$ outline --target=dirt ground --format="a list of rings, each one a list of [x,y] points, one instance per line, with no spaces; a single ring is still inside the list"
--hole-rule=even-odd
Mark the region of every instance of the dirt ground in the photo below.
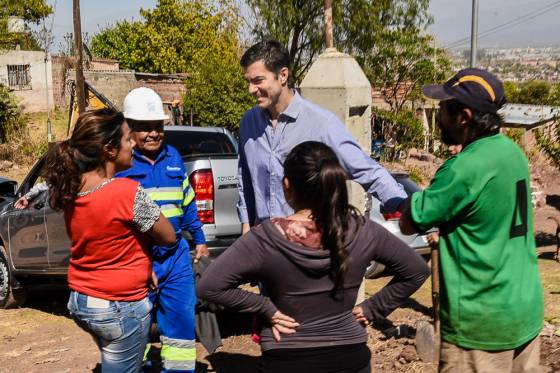
[[[67,289],[59,287],[46,286],[32,290],[25,306],[18,309],[0,310],[0,373],[17,372],[100,372],[98,349],[89,335],[78,328],[66,313]],[[550,217],[560,218],[560,172],[542,162],[538,162],[534,167],[538,170],[541,189],[546,197],[545,204],[535,210],[535,231],[538,243],[539,262],[545,293],[545,327],[542,334],[541,361],[543,372],[560,372],[560,263],[553,259],[556,249],[556,224]],[[388,322],[375,328],[368,327],[369,345],[372,352],[372,370],[378,372],[437,372],[437,365],[422,363],[416,354],[414,337],[416,321],[430,319],[430,283],[429,279],[407,304],[390,315]],[[219,316],[224,345],[211,355],[197,342],[197,372],[242,373],[256,372],[260,351],[258,346],[249,339],[251,321],[249,316],[222,312]],[[18,165],[1,174],[21,181],[30,165]],[[376,280],[367,280],[365,293],[372,294],[387,282],[387,278]],[[395,337],[390,336],[400,324],[403,336]],[[411,163],[414,168],[424,167],[417,163]],[[436,170],[432,167],[428,167],[431,173]]]

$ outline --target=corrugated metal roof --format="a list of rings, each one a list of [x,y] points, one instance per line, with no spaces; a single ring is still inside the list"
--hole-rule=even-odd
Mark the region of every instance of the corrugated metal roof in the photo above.
[[[530,129],[545,124],[549,123],[554,120],[560,118],[560,107],[543,105],[513,104],[507,104],[499,111],[504,117],[505,127],[513,127]]]

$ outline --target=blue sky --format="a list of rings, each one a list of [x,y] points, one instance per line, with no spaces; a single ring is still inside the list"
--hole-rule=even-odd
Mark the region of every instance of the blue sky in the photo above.
[[[543,14],[527,22],[494,34],[479,40],[479,46],[487,47],[560,46],[560,5]],[[444,46],[470,35],[471,9],[472,0],[431,0],[430,11],[434,18],[434,24],[427,30],[436,36],[439,45]],[[81,0],[82,31],[94,34],[101,28],[123,19],[139,18],[140,7],[149,8],[155,6],[156,0]],[[479,0],[479,33],[543,8],[549,5],[560,2],[552,0]],[[53,30],[56,37],[52,50],[56,52],[64,34],[73,30],[72,21],[72,0],[56,0],[56,8]],[[48,4],[55,5],[55,0],[48,0]]]

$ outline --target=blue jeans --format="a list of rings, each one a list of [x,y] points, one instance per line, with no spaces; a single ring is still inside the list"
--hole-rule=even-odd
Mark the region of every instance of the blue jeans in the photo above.
[[[147,297],[139,301],[107,301],[71,291],[68,306],[70,314],[79,326],[93,336],[101,351],[102,357],[102,372],[138,372],[141,367],[144,351],[148,340],[151,321],[151,314],[152,304]]]

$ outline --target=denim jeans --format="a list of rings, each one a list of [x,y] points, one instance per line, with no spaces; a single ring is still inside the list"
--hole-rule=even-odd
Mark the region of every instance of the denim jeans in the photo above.
[[[72,290],[68,304],[68,309],[72,317],[81,328],[93,336],[101,351],[103,372],[138,372],[141,367],[144,351],[148,340],[151,321],[151,314],[152,304],[147,297],[139,301],[107,301],[91,297]]]

